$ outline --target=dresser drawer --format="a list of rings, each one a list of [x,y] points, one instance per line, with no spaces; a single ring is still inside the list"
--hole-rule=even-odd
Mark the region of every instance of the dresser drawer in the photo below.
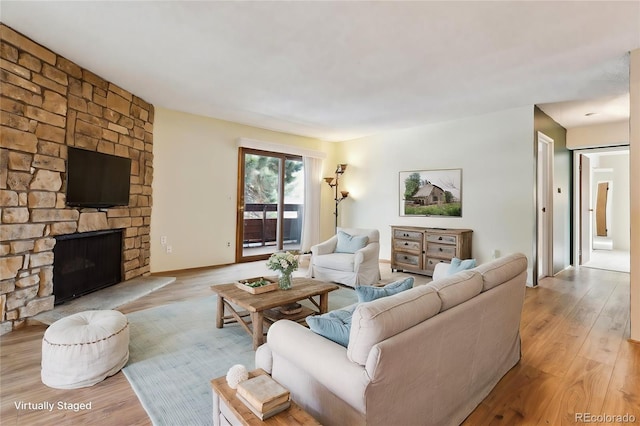
[[[424,274],[432,276],[438,263],[450,263],[452,258],[467,259],[472,258],[472,230],[468,229],[438,228],[432,228],[407,225],[391,226],[391,270],[405,270],[406,272]]]
[[[448,263],[446,264],[450,263],[446,261],[441,259],[427,258],[426,262],[425,269],[429,275],[433,275],[434,270],[436,265],[439,263]]]
[[[421,254],[422,250],[422,242],[420,241],[394,239],[393,244],[394,242],[394,249],[404,251],[417,252],[415,253]]]
[[[432,234],[428,234],[426,238],[427,242],[430,242],[444,244],[451,244],[455,245],[457,242],[457,236],[455,235],[444,235]]]
[[[421,267],[421,261],[420,263],[421,255],[414,255],[406,253],[394,253],[394,260],[396,264],[401,265],[399,264],[415,267]]]
[[[413,240],[422,241],[423,235],[423,233],[418,231],[412,231],[399,229],[395,229],[394,232],[394,239],[408,239]]]
[[[426,253],[428,257],[438,257],[450,259],[456,256],[456,246],[429,243],[427,247]]]

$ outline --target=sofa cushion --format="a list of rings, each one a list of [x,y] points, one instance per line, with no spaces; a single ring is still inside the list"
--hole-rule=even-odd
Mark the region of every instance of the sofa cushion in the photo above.
[[[413,276],[390,283],[382,287],[366,286],[356,286],[355,291],[358,298],[358,302],[368,302],[379,298],[388,296],[413,288],[414,280]]]
[[[526,256],[520,253],[517,253],[503,257],[482,265],[481,265],[474,269],[481,274],[483,278],[483,292],[504,283],[519,275],[524,270],[527,268],[527,260]]]
[[[347,307],[329,312],[321,315],[313,316],[308,316],[305,320],[311,330],[318,334],[343,346],[347,347],[349,341],[349,337],[352,315],[357,305],[356,303]]]
[[[482,276],[478,273],[474,271],[463,271],[456,274],[432,282],[426,285],[436,290],[442,302],[440,311],[444,311],[460,304],[476,296],[481,293],[483,283]]]
[[[451,261],[450,265],[448,269],[448,275],[452,275],[458,272],[476,267],[476,259],[467,259],[463,260],[453,257]]]
[[[316,256],[313,258],[314,266],[343,271],[354,271],[354,263],[355,255],[348,253],[333,253],[328,255]]]
[[[347,349],[347,355],[350,360],[364,366],[370,351],[374,345],[409,328],[437,314],[440,309],[441,301],[435,289],[425,286],[419,286],[409,290],[369,302],[358,304],[353,314],[349,342]]]
[[[337,253],[354,253],[358,250],[362,249],[367,245],[368,241],[368,237],[365,235],[351,235],[343,231],[339,230],[337,233],[337,245],[335,251]]]
[[[379,231],[376,229],[352,228],[338,227],[336,231],[341,231],[351,235],[367,236],[368,240],[368,245],[375,242],[379,242]]]

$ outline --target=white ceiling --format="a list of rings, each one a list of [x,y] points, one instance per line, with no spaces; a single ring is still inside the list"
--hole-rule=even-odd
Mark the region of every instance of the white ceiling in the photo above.
[[[628,51],[640,48],[640,1],[583,1],[509,1],[487,2],[476,1],[278,2],[199,2],[181,1],[159,2],[20,2],[3,0],[0,5],[2,22],[82,66],[158,106],[326,140],[346,140],[371,134],[522,106],[537,104],[567,128],[586,124],[584,114],[615,103],[619,119],[628,118]]]

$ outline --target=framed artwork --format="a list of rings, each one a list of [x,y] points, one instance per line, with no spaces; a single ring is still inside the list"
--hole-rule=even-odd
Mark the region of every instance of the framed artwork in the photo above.
[[[399,188],[400,216],[437,216],[462,217],[462,169],[445,169],[439,170],[401,171],[399,175]]]

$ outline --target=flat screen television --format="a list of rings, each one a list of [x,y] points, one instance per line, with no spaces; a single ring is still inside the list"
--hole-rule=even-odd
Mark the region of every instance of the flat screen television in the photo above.
[[[66,204],[72,206],[102,208],[117,206],[124,206],[129,204],[129,199],[131,164],[131,159],[72,147],[68,147],[68,152],[66,182]]]

